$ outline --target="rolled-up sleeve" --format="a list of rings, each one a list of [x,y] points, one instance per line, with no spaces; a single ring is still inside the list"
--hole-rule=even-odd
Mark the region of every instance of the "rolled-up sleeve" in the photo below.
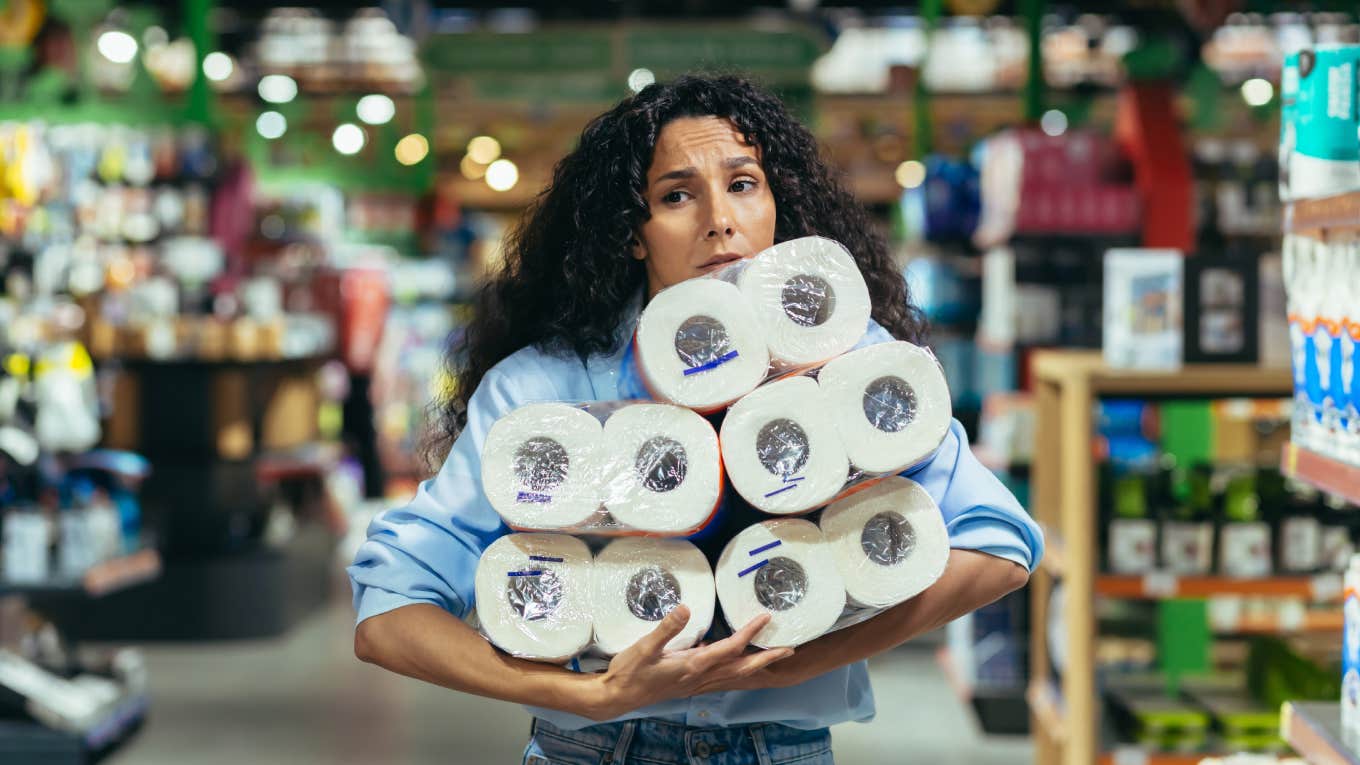
[[[955,419],[941,447],[929,461],[902,474],[921,484],[936,501],[942,512],[953,548],[975,550],[1013,561],[1031,571],[1037,566],[1044,553],[1044,539],[1039,527],[1000,480],[980,463],[968,447],[966,434],[961,424]]]
[[[474,606],[474,580],[477,563],[483,550],[508,530],[484,497],[481,479],[481,449],[491,424],[523,400],[512,380],[495,368],[489,372],[468,403],[468,423],[458,437],[438,474],[420,485],[414,498],[407,505],[382,512],[370,525],[367,539],[360,547],[349,569],[358,621],[416,602],[437,605],[464,619]]]

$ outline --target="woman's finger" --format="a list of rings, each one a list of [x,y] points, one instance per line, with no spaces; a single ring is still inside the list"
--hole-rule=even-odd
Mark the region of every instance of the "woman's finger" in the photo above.
[[[675,607],[653,630],[638,641],[637,645],[648,655],[660,655],[668,642],[679,634],[685,627],[688,622],[690,615],[688,607],[682,604]]]

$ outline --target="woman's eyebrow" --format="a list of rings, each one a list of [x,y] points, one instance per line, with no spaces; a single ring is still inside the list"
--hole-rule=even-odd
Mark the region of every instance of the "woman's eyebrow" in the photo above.
[[[660,183],[668,180],[679,179],[689,179],[698,175],[698,169],[693,166],[683,167],[663,174],[656,179],[655,183]],[[759,161],[753,157],[744,155],[729,158],[723,161],[723,168],[729,170],[749,165],[759,165]]]

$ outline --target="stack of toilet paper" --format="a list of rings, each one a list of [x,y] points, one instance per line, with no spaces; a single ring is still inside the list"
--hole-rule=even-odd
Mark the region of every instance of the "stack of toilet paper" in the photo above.
[[[531,404],[518,408],[493,424],[483,445],[482,480],[486,499],[512,529],[600,534],[640,534],[660,536],[684,536],[700,530],[712,518],[720,502],[723,483],[719,442],[713,428],[703,417],[687,409],[666,404],[609,402],[575,406],[563,403]]]
[[[671,286],[655,295],[639,318],[634,340],[634,357],[644,383],[655,399],[705,412],[722,410],[773,376],[813,367],[851,349],[863,336],[872,310],[867,287],[852,255],[836,241],[813,236],[783,242],[710,275]]]
[[[639,372],[658,403],[532,404],[516,409],[491,426],[482,454],[482,483],[490,504],[514,531],[587,533],[598,546],[610,536],[631,535],[594,550],[581,539],[554,533],[513,533],[488,547],[477,572],[477,603],[484,633],[503,650],[527,658],[558,662],[589,649],[608,657],[636,642],[679,602],[689,605],[692,621],[671,647],[692,646],[710,628],[716,595],[733,630],[763,612],[773,618],[754,643],[760,647],[796,646],[915,596],[942,575],[949,543],[939,509],[920,486],[895,474],[925,461],[942,444],[951,423],[950,395],[940,365],[928,350],[900,341],[851,350],[865,334],[870,312],[868,292],[853,257],[831,239],[809,237],[785,242],[719,272],[662,290],[643,311],[633,342]],[[725,478],[752,507],[777,516],[821,514],[756,523],[729,541],[714,571],[695,547],[681,540],[641,538],[688,536],[709,524],[720,503]],[[728,409],[719,435],[700,413]]]
[[[891,476],[865,486],[825,508],[816,523],[802,518],[772,519],[749,527],[728,542],[715,569],[717,595],[728,624],[734,631],[762,613],[770,614],[771,620],[752,641],[761,648],[797,646],[908,600],[928,588],[943,574],[949,555],[949,539],[939,508],[922,487],[906,478]]]
[[[714,578],[707,558],[691,543],[678,539],[619,538],[610,541],[594,555],[584,540],[561,533],[514,533],[499,538],[483,552],[475,577],[477,616],[482,633],[501,649],[517,657],[561,664],[588,650],[609,657],[623,650],[648,633],[678,604],[687,605],[691,615],[685,629],[667,644],[668,651],[692,647],[709,630],[715,610]]]

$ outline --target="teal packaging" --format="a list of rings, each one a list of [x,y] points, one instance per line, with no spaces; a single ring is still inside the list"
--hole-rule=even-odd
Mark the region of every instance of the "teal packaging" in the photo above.
[[[1282,78],[1292,78],[1291,65],[1297,74],[1297,92],[1289,119],[1282,114],[1281,154],[1289,157],[1287,166],[1282,166],[1282,183],[1291,199],[1322,197],[1360,189],[1360,120],[1357,116],[1357,67],[1360,63],[1360,45],[1321,45],[1290,55],[1282,72]],[[1292,84],[1282,80],[1282,91],[1286,101]]]

